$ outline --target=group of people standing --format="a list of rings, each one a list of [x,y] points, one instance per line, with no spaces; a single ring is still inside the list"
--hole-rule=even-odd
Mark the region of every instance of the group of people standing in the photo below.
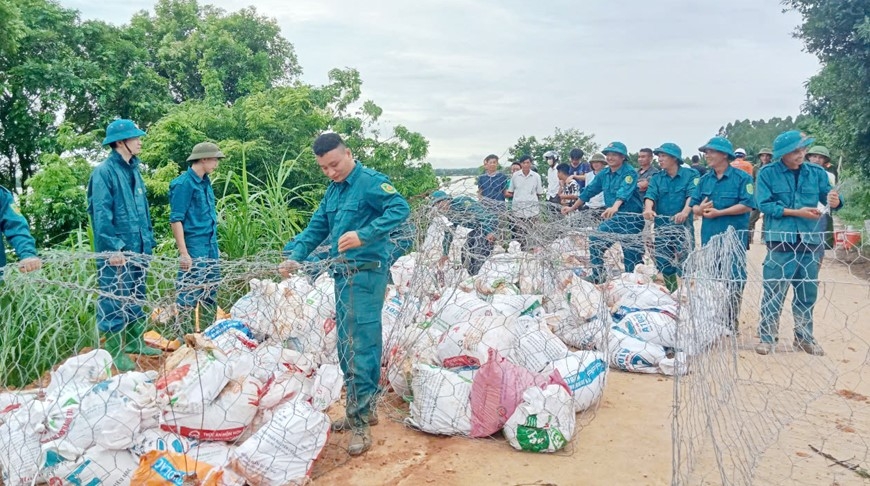
[[[844,204],[822,167],[803,162],[812,140],[793,130],[775,138],[770,162],[757,170],[757,177],[731,165],[738,157],[727,138],[714,137],[698,149],[705,154],[709,169],[704,175],[682,163],[682,149],[672,142],[643,151],[640,171],[629,165],[626,145],[615,140],[586,162],[580,149],[571,150],[571,164],[558,164],[556,154],[548,153],[548,188],[531,168],[531,157],[522,156],[510,178],[498,170],[498,156],[487,156],[478,184],[479,200],[452,197],[441,190],[431,194],[434,206],[473,231],[466,245],[466,263],[474,274],[495,245],[499,214],[509,202],[515,234],[529,247],[528,233],[539,223],[545,194],[555,213],[567,215],[584,210],[600,212],[598,231],[590,238],[592,281],[604,282],[603,254],[615,241],[621,243],[625,268],[632,271],[645,254],[641,235],[647,221],[657,228],[680,227],[688,237],[673,239],[664,231],[656,232],[654,257],[668,287],[674,289],[687,253],[693,248],[694,218],[701,219],[701,246],[733,227],[743,240],[730,273],[731,322],[735,333],[744,280],[752,210],[764,216],[764,240],[768,250],[763,269],[764,283],[757,353],[768,354],[775,348],[782,305],[789,285],[794,286],[795,347],[817,356],[825,353],[813,337],[813,309],[816,299],[824,233],[818,226],[823,214]],[[338,354],[347,389],[346,419],[333,423],[333,431],[352,431],[349,453],[357,456],[372,447],[370,426],[376,424],[375,401],[379,391],[382,352],[381,317],[389,268],[401,247],[393,236],[406,227],[411,208],[386,177],[356,161],[339,135],[326,132],[313,142],[316,161],[331,183],[307,227],[286,245],[280,271],[286,277],[300,269],[320,244],[328,244],[328,270],[335,280]],[[142,338],[148,257],[155,247],[153,225],[138,160],[144,133],[130,120],[116,120],[107,127],[103,145],[111,148],[110,156],[94,169],[87,187],[88,212],[92,225],[100,291],[96,321],[119,372],[135,368],[127,353],[147,355],[161,352],[147,347]],[[209,176],[224,156],[216,144],[204,142],[193,147],[187,170],[170,183],[170,224],[179,253],[177,306],[183,310],[214,303],[214,283],[219,279],[216,201]],[[20,271],[36,271],[42,266],[25,219],[15,211],[11,192],[0,189],[0,231],[17,251]],[[653,154],[658,157],[659,169],[652,166]],[[0,252],[0,271],[5,263],[4,252]]]
[[[775,138],[772,150],[762,149],[757,167],[745,160],[745,149],[734,150],[730,140],[716,136],[698,149],[707,161],[704,171],[684,163],[680,146],[666,142],[657,148],[639,151],[639,171],[628,163],[629,153],[624,143],[615,140],[585,163],[581,149],[571,150],[571,164],[559,164],[555,152],[543,154],[549,166],[546,186],[532,167],[531,157],[525,155],[512,165],[510,177],[498,170],[498,156],[490,155],[484,161],[484,172],[477,180],[479,204],[452,205],[450,195],[439,191],[436,198],[451,220],[471,207],[478,216],[457,224],[489,237],[484,244],[479,238],[468,238],[462,260],[481,262],[492,252],[496,216],[509,221],[513,235],[528,250],[534,250],[535,237],[552,211],[569,217],[558,224],[571,226],[571,215],[586,209],[599,219],[597,229],[589,238],[592,283],[605,282],[604,253],[617,241],[622,248],[624,269],[631,271],[643,260],[645,227],[654,234],[651,253],[669,291],[676,290],[686,257],[695,248],[694,221],[699,218],[701,247],[733,228],[740,240],[740,246],[723,272],[727,278],[728,322],[733,333],[739,333],[739,318],[746,278],[746,255],[754,228],[753,222],[764,216],[762,235],[768,252],[763,265],[763,289],[757,353],[769,354],[775,347],[783,302],[789,286],[794,287],[793,311],[795,322],[794,347],[817,356],[825,353],[814,337],[812,313],[818,294],[818,271],[824,255],[826,234],[832,222],[830,211],[838,209],[844,204],[824,166],[831,159],[826,147],[809,148],[814,140],[797,131],[787,131]],[[468,270],[473,274],[480,265],[475,262]],[[658,158],[658,167],[653,166],[653,155]],[[808,152],[818,160],[807,161]]]

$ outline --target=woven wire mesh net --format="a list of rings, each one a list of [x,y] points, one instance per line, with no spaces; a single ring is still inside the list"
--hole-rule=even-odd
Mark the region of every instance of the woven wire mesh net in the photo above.
[[[423,204],[392,238],[396,250],[382,272],[390,274],[380,315],[380,389],[374,399],[380,418],[429,434],[488,440],[521,450],[573,455],[575,441],[606,395],[608,375],[620,371],[674,376],[674,483],[744,483],[761,477],[776,482],[803,479],[803,461],[827,461],[812,450],[785,451],[781,438],[809,431],[824,439],[813,446],[846,460],[867,458],[865,445],[847,454],[834,446],[860,441],[866,405],[860,401],[867,348],[857,324],[866,305],[866,287],[853,278],[823,282],[816,311],[840,323],[822,335],[850,355],[819,357],[785,351],[754,360],[752,328],[758,321],[762,283],[759,262],[750,255],[740,308],[725,296],[734,290],[733,260],[746,258],[738,237],[728,234],[690,253],[694,236],[684,226],[643,223],[639,214],[601,229],[601,214],[590,209],[563,216],[551,205],[541,205],[536,218],[519,219],[502,204],[447,208]],[[343,258],[331,259],[321,249],[290,279],[282,280],[275,269],[283,257],[276,251],[244,260],[200,262],[207,269],[198,276],[179,271],[177,258],[127,255],[127,266],[140,269],[145,291],[136,293],[127,278],[99,279],[106,255],[64,252],[46,253],[44,270],[26,275],[10,269],[0,292],[4,312],[0,350],[0,465],[6,485],[46,481],[134,481],[157,470],[199,480],[220,474],[224,484],[294,484],[316,479],[347,463],[350,434],[328,434],[330,424],[344,418],[346,363],[355,363],[353,332],[340,327],[370,314],[365,285],[356,288],[355,272]],[[158,356],[131,355],[137,370],[120,374],[113,368],[105,337],[94,325],[99,300],[111,299],[123,313],[147,318],[147,343],[166,351]],[[655,267],[679,267],[686,260],[681,289],[669,293]],[[625,248],[640,254],[643,264],[626,273]],[[841,288],[860,289],[856,303],[841,301]],[[832,428],[823,415],[839,410]],[[854,477],[855,471],[843,469],[835,478]],[[787,335],[788,305],[781,334]],[[731,323],[739,317],[739,337]]]

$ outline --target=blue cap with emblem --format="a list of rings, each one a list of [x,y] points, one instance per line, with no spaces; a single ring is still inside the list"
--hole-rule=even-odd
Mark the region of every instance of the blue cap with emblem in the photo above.
[[[620,154],[627,158],[628,158],[628,151],[626,146],[624,143],[617,141],[612,142],[601,151],[603,154],[614,153]]]
[[[103,146],[108,145],[113,142],[125,140],[144,136],[147,133],[137,127],[134,122],[128,119],[119,119],[110,123],[106,129],[106,135],[102,143]]]

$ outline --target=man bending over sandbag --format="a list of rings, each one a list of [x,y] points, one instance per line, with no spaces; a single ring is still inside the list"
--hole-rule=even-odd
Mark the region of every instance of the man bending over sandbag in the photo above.
[[[381,319],[393,243],[389,237],[410,215],[409,205],[383,174],[365,167],[355,159],[338,134],[326,132],[315,140],[313,147],[317,162],[325,175],[332,181],[306,229],[284,248],[289,259],[278,267],[284,277],[301,268],[301,262],[329,236],[331,268],[335,282],[339,364],[344,374],[347,391],[346,418],[333,424],[333,431],[353,431],[348,452],[352,455],[360,455],[371,447],[371,434],[369,426],[376,424],[375,403],[379,390],[382,338]]]

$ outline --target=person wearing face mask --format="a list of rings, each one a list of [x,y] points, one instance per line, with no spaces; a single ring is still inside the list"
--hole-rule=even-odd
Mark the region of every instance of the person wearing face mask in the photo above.
[[[103,143],[111,148],[110,156],[93,170],[87,186],[88,213],[91,219],[95,251],[108,255],[97,259],[98,282],[102,293],[97,302],[97,327],[105,336],[105,345],[119,371],[130,371],[136,367],[126,353],[145,355],[160,355],[160,351],[147,346],[143,338],[146,316],[140,303],[145,300],[147,269],[155,243],[151,218],[144,181],[140,173],[138,155],[141,151],[141,138],[146,134],[130,120],[120,119],[112,122],[108,125]]]
[[[180,312],[187,314],[199,304],[205,307],[209,316],[215,308],[216,285],[220,278],[216,202],[210,176],[217,168],[224,155],[216,144],[204,141],[194,146],[188,160],[190,167],[170,183],[169,195],[170,207],[170,225],[179,253],[179,269],[177,281],[178,294],[177,303]],[[191,332],[189,315],[182,319],[182,335]]]

